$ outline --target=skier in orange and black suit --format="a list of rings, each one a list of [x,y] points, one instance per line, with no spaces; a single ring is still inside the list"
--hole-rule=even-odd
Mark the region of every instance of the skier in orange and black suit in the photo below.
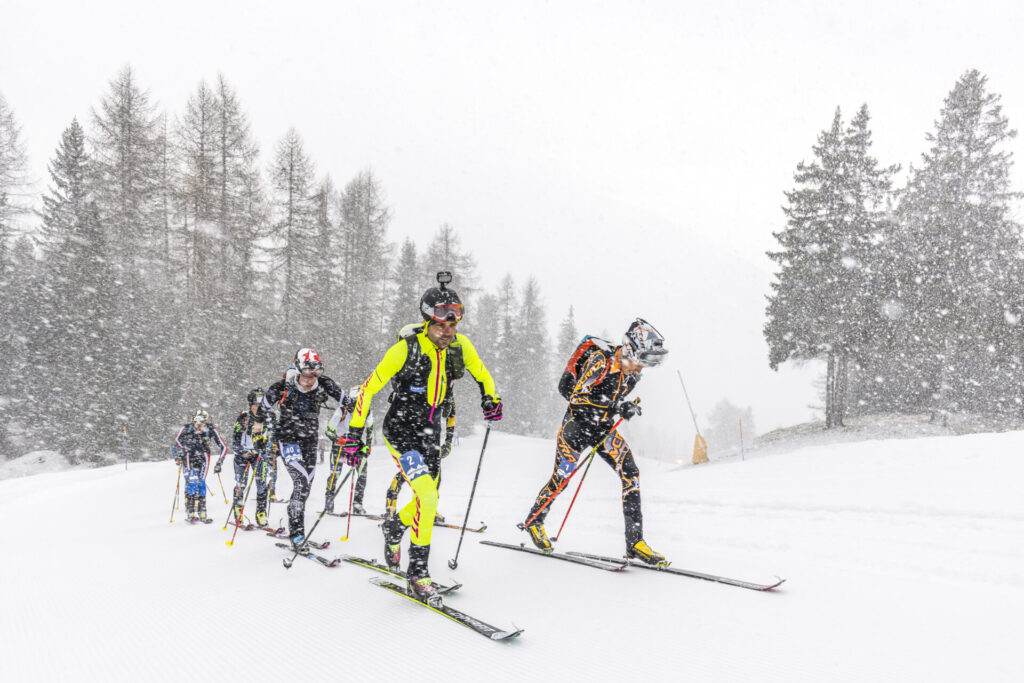
[[[663,346],[663,337],[646,321],[638,318],[629,328],[620,347],[589,345],[569,397],[569,404],[557,436],[555,467],[550,479],[540,492],[526,519],[525,528],[535,546],[546,553],[553,550],[543,524],[552,502],[578,465],[582,454],[597,446],[597,455],[617,471],[621,479],[623,512],[625,521],[626,556],[652,564],[665,564],[666,558],[652,550],[644,540],[638,468],[628,444],[617,429],[610,432],[615,423],[616,414],[627,420],[641,413],[638,403],[625,400],[641,379],[641,372],[644,367],[660,364],[667,351]]]

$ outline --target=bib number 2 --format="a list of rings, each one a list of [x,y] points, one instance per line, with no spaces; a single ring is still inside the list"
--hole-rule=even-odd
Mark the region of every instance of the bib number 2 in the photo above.
[[[429,473],[429,469],[425,462],[422,454],[419,451],[413,450],[402,454],[400,457],[400,462],[402,469],[406,476],[410,481],[418,477]]]

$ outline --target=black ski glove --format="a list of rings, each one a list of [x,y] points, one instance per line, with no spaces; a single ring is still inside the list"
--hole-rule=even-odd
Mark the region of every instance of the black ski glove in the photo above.
[[[215,474],[219,474],[222,470],[222,461],[219,461],[215,464],[214,471]]]
[[[619,402],[616,407],[616,411],[623,419],[628,421],[634,417],[642,414],[641,407],[635,402]]]

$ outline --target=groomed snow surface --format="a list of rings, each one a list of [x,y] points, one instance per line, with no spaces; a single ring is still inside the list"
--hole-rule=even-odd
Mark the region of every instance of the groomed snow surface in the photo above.
[[[213,525],[187,525],[183,505],[169,524],[177,468],[170,461],[51,473],[0,481],[4,558],[0,565],[0,681],[358,680],[457,681],[589,680],[754,681],[1024,681],[1024,655],[1019,626],[1024,608],[1024,432],[824,444],[680,468],[650,459],[640,461],[647,541],[681,567],[756,581],[787,578],[778,592],[762,593],[638,569],[617,574],[481,545],[481,538],[519,543],[526,536],[515,528],[552,469],[553,443],[492,432],[470,519],[488,523],[485,534],[466,533],[456,571],[446,567],[456,550],[458,531],[435,528],[431,568],[436,580],[456,579],[466,585],[448,603],[496,626],[525,628],[519,639],[496,643],[371,584],[372,571],[345,563],[331,569],[300,559],[287,571],[273,540],[258,532],[241,533],[231,548],[222,525],[228,509],[211,473]],[[604,463],[595,461],[558,548],[621,555],[623,538],[617,478]],[[452,521],[462,521],[482,442],[482,433],[465,439],[444,463],[440,510]],[[327,551],[381,558],[382,534],[374,521],[354,518],[349,542],[340,542],[347,520],[327,516],[313,536],[333,543]],[[371,458],[367,505],[379,512],[395,466],[379,448]],[[321,465],[307,510],[307,529],[321,509],[326,468]],[[576,485],[556,502],[546,527],[556,533]],[[285,505],[271,505],[273,522],[285,517]]]

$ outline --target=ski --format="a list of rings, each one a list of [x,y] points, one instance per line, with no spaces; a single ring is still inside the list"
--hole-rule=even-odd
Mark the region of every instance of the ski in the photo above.
[[[595,558],[585,557],[574,554],[569,554],[554,552],[544,552],[540,550],[528,547],[523,543],[519,545],[515,545],[484,540],[480,542],[482,544],[524,552],[539,556],[552,558],[614,572],[618,572],[624,569],[627,565],[625,561],[611,558]]]
[[[265,533],[269,536],[276,538],[288,538],[288,534],[285,528],[282,527],[275,530],[270,530]],[[319,542],[311,540],[307,540],[307,544],[314,548],[321,550],[326,549],[330,546],[330,541]]]
[[[276,537],[286,537],[286,527],[280,527],[276,529],[271,529],[268,525],[260,526],[251,522],[239,527],[243,531],[248,531],[261,530],[265,531],[268,535],[272,535]]]
[[[383,521],[385,516],[369,513],[352,513],[351,517],[362,517],[377,521]],[[325,512],[329,515],[344,518],[349,516],[349,512]]]
[[[432,611],[442,615],[492,640],[502,640],[518,636],[522,633],[524,629],[518,629],[511,631],[500,629],[477,619],[465,613],[442,604],[438,607],[432,606],[414,597],[405,589],[382,578],[374,577],[369,580],[376,585],[405,598]]]
[[[463,530],[474,533],[481,533],[485,531],[487,527],[486,523],[481,522],[479,527],[475,528],[452,524],[435,522],[434,527],[448,528],[456,530]],[[377,521],[383,521],[386,517],[378,514],[366,513],[353,513],[352,517],[361,517]],[[329,512],[325,514],[344,518],[349,516],[347,512]]]
[[[400,571],[392,571],[385,565],[373,559],[367,559],[345,554],[343,554],[338,557],[343,561],[347,562],[368,568],[398,579],[407,580],[406,572]],[[438,590],[442,595],[453,592],[461,588],[463,584],[459,583],[450,586],[445,584],[435,583]]]
[[[192,519],[186,520],[191,524],[200,524],[198,523],[206,524],[210,524],[214,521],[210,518],[204,519],[195,518],[197,519]]]
[[[336,567],[340,562],[339,558],[329,559],[307,550],[298,552],[297,555],[301,556],[316,562],[326,567],[331,568]],[[284,543],[276,543],[275,546],[294,553],[295,549],[292,545]],[[282,560],[286,568],[290,568],[293,560],[286,558]]]
[[[671,566],[661,567],[649,565],[639,561],[622,558],[615,558],[594,554],[571,551],[568,553],[573,556],[604,561],[626,562],[628,566],[642,568],[720,583],[763,592],[773,590],[786,580],[776,576],[777,581],[770,584],[756,583],[672,567]]]

